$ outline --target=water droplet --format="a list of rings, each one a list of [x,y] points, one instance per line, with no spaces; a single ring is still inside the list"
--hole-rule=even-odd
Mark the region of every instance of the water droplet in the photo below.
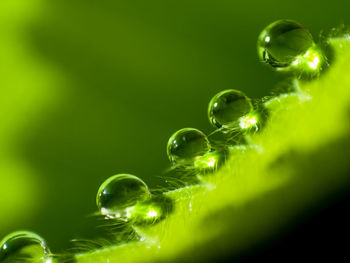
[[[103,182],[98,191],[96,201],[101,214],[106,216],[108,218],[118,218],[123,220],[128,221],[130,217],[130,210],[138,203],[147,200],[150,196],[150,192],[146,184],[139,178],[135,176],[128,174],[119,174],[113,176],[109,178],[104,182]]]
[[[196,158],[205,154],[209,152],[211,148],[207,136],[202,132],[196,129],[192,128],[183,128],[172,135],[169,140],[167,146],[167,154],[170,160],[173,164],[184,165],[193,165]]]
[[[316,46],[310,32],[300,24],[291,20],[278,20],[267,26],[260,34],[258,38],[258,54],[260,59],[278,70],[286,70],[297,69],[301,71],[314,71],[319,70],[323,59],[321,52]]]
[[[28,231],[18,231],[8,235],[1,241],[0,246],[0,262],[3,263],[28,262],[45,263],[50,261],[50,251],[45,242],[43,238],[36,234]]]
[[[215,127],[234,127],[238,125],[239,119],[251,112],[253,109],[250,99],[242,92],[237,90],[229,89],[231,90],[225,90],[215,95],[211,100],[209,104],[208,111],[208,115],[210,123]]]

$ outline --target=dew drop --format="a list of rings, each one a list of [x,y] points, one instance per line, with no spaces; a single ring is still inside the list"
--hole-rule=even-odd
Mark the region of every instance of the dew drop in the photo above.
[[[211,148],[207,137],[204,133],[197,129],[191,128],[183,128],[173,134],[170,138],[167,145],[167,154],[169,158],[173,165],[193,165],[196,158],[205,154],[209,152]]]
[[[38,235],[32,232],[26,231],[18,231],[8,235],[1,241],[0,246],[0,263],[14,263],[19,262],[23,263],[27,262],[44,263],[50,262],[50,251],[46,244],[45,240]]]
[[[221,128],[222,127],[233,127],[239,124],[239,119],[250,113],[253,109],[250,99],[242,92],[237,90],[229,89],[218,93],[212,98],[209,104],[208,111],[208,115],[210,123],[215,127]]]
[[[150,197],[150,192],[146,184],[139,178],[133,175],[127,174],[119,174],[111,177],[106,180],[100,187],[97,194],[96,201],[101,214],[106,216],[108,218],[121,219],[127,221],[130,219],[130,210],[137,204],[146,200]]]
[[[299,23],[292,20],[278,20],[267,26],[260,34],[258,38],[258,52],[259,58],[277,70],[284,70],[297,69],[309,71],[314,71],[318,69],[322,63],[321,62],[322,57],[313,40],[311,33]]]

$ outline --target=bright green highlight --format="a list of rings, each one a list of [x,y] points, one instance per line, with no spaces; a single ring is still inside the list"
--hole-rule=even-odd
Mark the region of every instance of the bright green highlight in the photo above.
[[[195,162],[195,168],[199,170],[197,171],[200,173],[211,173],[217,171],[225,162],[228,155],[228,154],[227,150],[223,149],[220,150],[217,150],[209,153],[197,158]]]
[[[127,208],[127,216],[128,220],[127,221],[131,222],[133,226],[148,226],[152,224],[158,223],[167,218],[168,215],[172,213],[173,205],[173,201],[165,195],[161,194],[155,194],[150,198],[145,201],[139,202],[134,205],[134,206]]]
[[[146,202],[147,203],[140,203],[131,208],[128,212],[128,216],[129,220],[133,220],[137,223],[152,223],[157,221],[163,215],[162,212],[161,208],[154,204]]]
[[[298,68],[305,72],[314,72],[318,73],[320,71],[325,59],[323,55],[321,50],[315,45],[316,46],[313,46],[305,52],[305,54],[296,57],[296,59],[292,62],[291,67],[294,68]]]
[[[249,114],[245,116],[244,116],[239,119],[239,127],[244,130],[248,130],[254,128],[258,129],[257,128],[258,122],[258,115],[256,114]]]
[[[215,167],[216,163],[217,162],[215,157],[211,156],[209,157],[205,156],[207,157],[204,159],[202,157],[202,163],[203,163],[205,167]]]
[[[28,262],[33,263],[48,263],[52,261],[49,257],[50,251],[46,244],[45,240],[38,235],[34,233],[27,231],[18,231],[8,235],[1,241],[0,246],[0,263],[24,263]]]

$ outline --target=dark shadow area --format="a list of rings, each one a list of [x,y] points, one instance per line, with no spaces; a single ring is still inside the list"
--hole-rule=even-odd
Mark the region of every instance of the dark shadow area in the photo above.
[[[260,260],[271,262],[287,262],[308,261],[313,262],[317,261],[344,262],[349,261],[349,257],[348,249],[349,243],[347,240],[350,233],[350,228],[349,224],[350,218],[349,212],[350,206],[350,196],[347,189],[333,197],[332,200],[328,200],[326,204],[310,209],[311,216],[306,216],[300,219],[298,223],[292,227],[282,236],[261,247],[254,252],[246,255],[242,258],[241,262],[256,262]]]

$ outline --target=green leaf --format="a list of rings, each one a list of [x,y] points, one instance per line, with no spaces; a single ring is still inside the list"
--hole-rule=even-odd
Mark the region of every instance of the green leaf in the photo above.
[[[78,263],[121,262],[172,262],[209,260],[225,254],[238,255],[244,251],[271,238],[281,230],[293,223],[298,216],[310,213],[310,208],[322,203],[334,193],[348,188],[350,184],[348,157],[350,153],[349,121],[350,83],[350,41],[345,39],[334,39],[331,44],[335,49],[335,61],[327,71],[317,80],[298,84],[301,92],[278,96],[266,103],[270,115],[267,125],[260,133],[248,137],[253,147],[248,147],[245,153],[234,154],[222,169],[215,174],[203,176],[204,184],[180,189],[165,194],[174,200],[174,211],[164,220],[152,226],[136,228],[138,232],[144,235],[145,241],[127,243],[122,245],[106,247],[92,252],[74,255]]]

